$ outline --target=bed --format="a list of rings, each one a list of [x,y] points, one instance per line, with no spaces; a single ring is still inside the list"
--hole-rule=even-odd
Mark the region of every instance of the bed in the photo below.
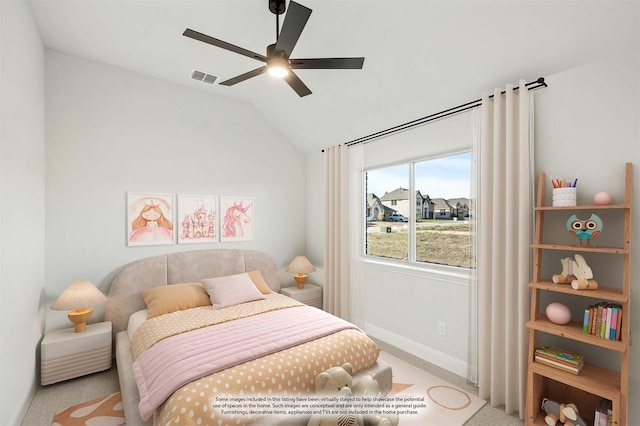
[[[391,368],[378,359],[379,348],[359,330],[320,310],[302,304],[279,293],[280,285],[278,270],[274,260],[265,252],[239,249],[212,249],[175,253],[142,259],[125,266],[114,279],[109,290],[104,320],[112,322],[115,344],[115,354],[127,426],[176,423],[183,424],[242,424],[261,425],[306,424],[306,419],[272,415],[268,416],[223,414],[212,403],[218,395],[263,395],[272,394],[301,395],[313,391],[315,374],[348,361],[355,367],[354,382],[364,375],[371,375],[379,382],[381,393],[391,390]],[[154,317],[147,320],[151,307],[155,311],[158,306],[149,304],[153,295],[179,290],[181,295],[171,302],[180,304],[187,293],[181,289],[193,290],[195,284],[205,283],[209,295],[226,294],[231,278],[245,283],[248,275],[263,297],[243,303],[228,302],[214,309],[209,305],[172,307],[166,314],[155,312]],[[151,383],[172,382],[173,389],[151,389]],[[195,348],[196,352],[183,355],[174,355],[178,348]],[[251,342],[250,347],[233,346],[243,342]],[[150,359],[151,367],[145,366]]]

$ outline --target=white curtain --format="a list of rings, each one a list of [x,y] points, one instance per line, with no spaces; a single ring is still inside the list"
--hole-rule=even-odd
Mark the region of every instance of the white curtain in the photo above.
[[[471,177],[470,198],[472,200],[473,219],[470,223],[473,230],[471,233],[471,242],[472,258],[475,262],[471,270],[469,292],[469,304],[468,320],[469,322],[467,342],[468,346],[467,361],[467,380],[471,383],[478,385],[478,297],[477,290],[478,276],[477,272],[478,252],[478,224],[477,220],[478,214],[479,172],[479,160],[481,115],[479,109],[474,109],[471,117],[472,131],[472,158]]]
[[[350,321],[361,327],[364,323],[363,310],[360,305],[361,300],[363,267],[362,259],[364,236],[363,224],[365,215],[363,179],[363,150],[361,145],[352,146],[336,145],[325,149],[325,247],[324,258],[325,280],[323,298],[323,307],[325,311]]]
[[[520,80],[519,91],[509,84],[503,95],[497,88],[492,99],[487,93],[483,94],[481,112],[481,134],[479,167],[480,171],[478,249],[478,374],[479,396],[489,401],[492,406],[504,405],[507,413],[519,412],[520,419],[524,420],[528,334],[524,325],[529,315],[530,243],[532,224],[533,165],[532,144],[532,95],[528,93],[524,80]]]

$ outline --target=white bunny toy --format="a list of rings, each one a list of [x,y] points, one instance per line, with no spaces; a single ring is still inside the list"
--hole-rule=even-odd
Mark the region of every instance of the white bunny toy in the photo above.
[[[598,288],[598,284],[593,278],[593,273],[591,269],[587,264],[584,258],[580,254],[576,254],[575,257],[574,269],[573,269],[576,279],[572,280],[571,283],[572,288],[578,290],[594,290]]]
[[[561,261],[563,268],[561,274],[554,274],[552,277],[552,281],[557,284],[571,284],[572,288],[578,290],[593,290],[598,288],[598,284],[593,278],[593,272],[586,262],[583,256],[579,254],[575,254],[574,259],[570,258],[563,258]]]

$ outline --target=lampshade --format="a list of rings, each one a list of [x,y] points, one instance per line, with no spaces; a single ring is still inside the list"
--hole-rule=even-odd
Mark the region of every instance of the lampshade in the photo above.
[[[86,328],[86,321],[91,317],[92,311],[90,307],[106,301],[106,296],[99,290],[88,280],[79,280],[71,283],[51,306],[51,310],[66,310],[70,311],[68,314],[70,321],[74,323],[76,332],[83,332]]]
[[[295,274],[294,279],[297,283],[300,289],[304,288],[304,284],[307,278],[306,273],[314,272],[316,269],[305,256],[296,256],[288,266],[286,269],[286,272],[290,272]]]

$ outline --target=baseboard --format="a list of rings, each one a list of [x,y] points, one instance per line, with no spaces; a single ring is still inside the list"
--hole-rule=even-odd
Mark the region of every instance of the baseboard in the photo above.
[[[424,345],[372,324],[365,322],[364,331],[368,334],[398,348],[419,358],[462,377],[466,377],[468,370],[468,363],[464,361]]]

